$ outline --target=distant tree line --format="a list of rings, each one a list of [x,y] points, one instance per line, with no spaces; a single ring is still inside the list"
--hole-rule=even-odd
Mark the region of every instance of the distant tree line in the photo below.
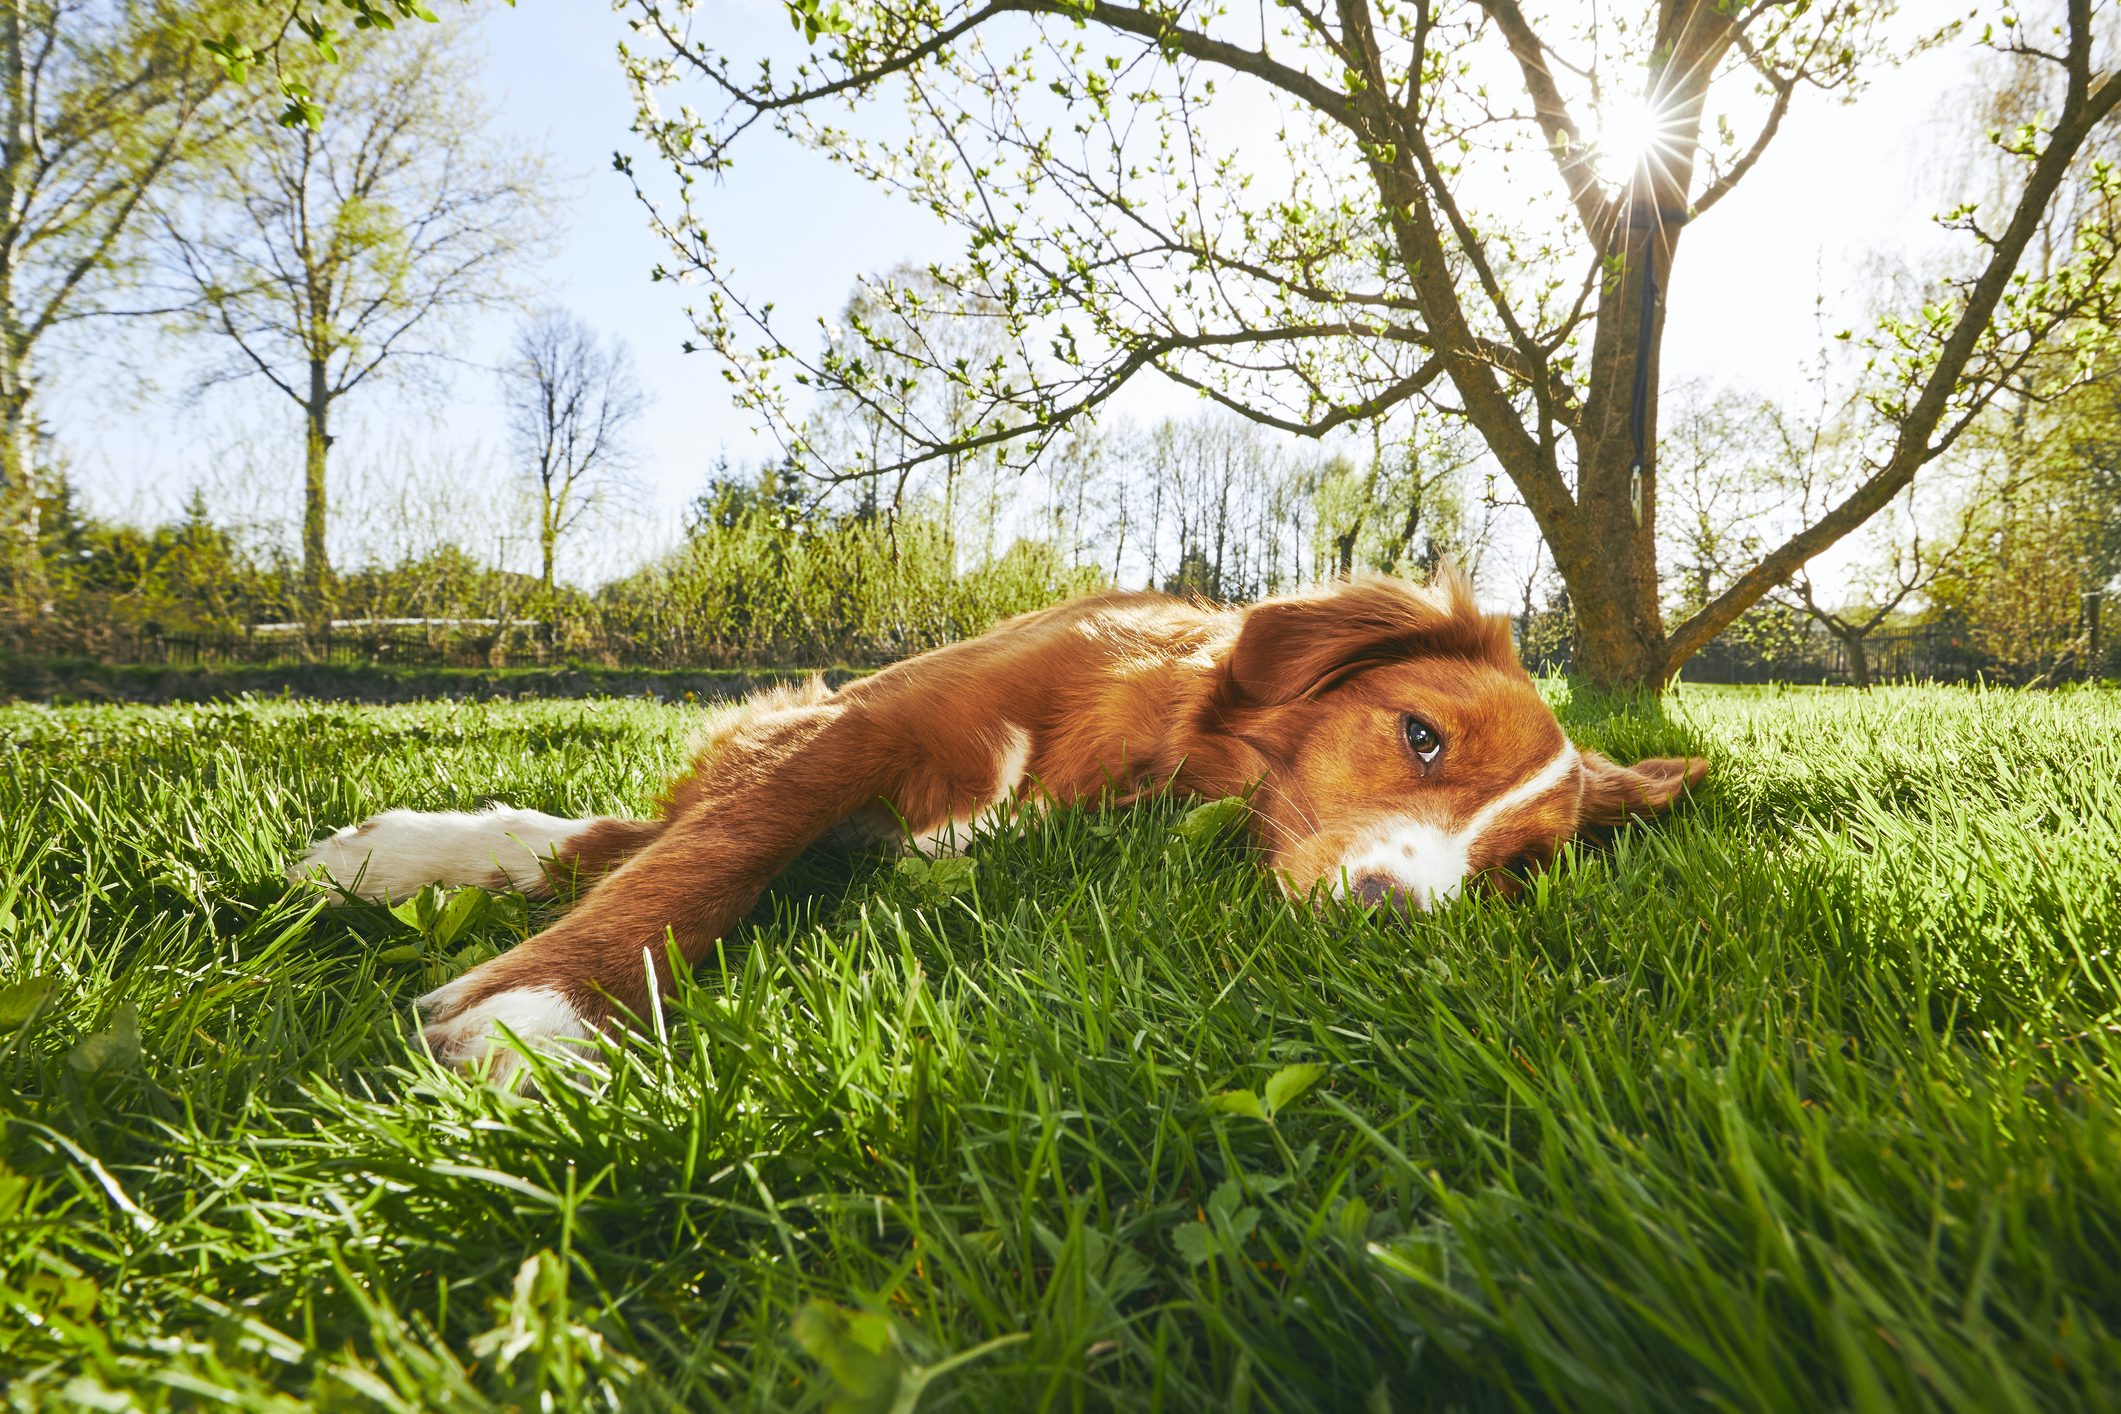
[[[1025,477],[991,463],[881,491],[876,481],[822,482],[794,460],[749,468],[717,463],[687,512],[679,544],[634,572],[591,590],[551,578],[548,552],[537,575],[509,572],[474,558],[445,534],[334,577],[341,638],[384,620],[425,620],[434,635],[486,637],[499,655],[525,650],[619,662],[738,666],[882,663],[983,629],[1002,618],[1096,589],[1151,587],[1213,600],[1240,600],[1309,583],[1324,575],[1369,570],[1426,573],[1448,556],[1478,565],[1484,516],[1463,498],[1455,451],[1421,428],[1328,455],[1301,453],[1232,417],[1208,416],[1078,435],[1036,475]],[[39,508],[47,650],[113,654],[147,650],[157,637],[246,635],[261,625],[300,625],[311,581],[299,553],[271,536],[217,523],[201,494],[171,523],[143,529],[90,515],[65,475],[50,477]],[[551,434],[552,500],[537,505],[541,549],[569,514],[561,468],[587,455]],[[537,390],[566,380],[523,378],[520,433],[552,420]],[[573,341],[547,325],[539,349]]]

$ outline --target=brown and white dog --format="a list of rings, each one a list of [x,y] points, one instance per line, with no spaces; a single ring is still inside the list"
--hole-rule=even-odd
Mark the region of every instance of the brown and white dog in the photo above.
[[[822,683],[762,693],[719,717],[655,819],[570,819],[500,807],[478,814],[390,811],[319,841],[290,872],[371,898],[402,897],[428,883],[509,886],[542,896],[577,878],[591,887],[554,926],[419,1000],[430,1048],[444,1060],[474,1062],[494,1048],[497,1022],[532,1047],[585,1038],[619,1008],[640,1016],[668,977],[668,942],[695,964],[800,853],[829,835],[939,846],[1018,801],[1059,806],[1131,799],[1168,789],[1206,799],[1249,794],[1259,855],[1292,894],[1350,894],[1367,904],[1429,909],[1473,884],[1509,892],[1577,833],[1662,809],[1707,770],[1701,759],[1652,759],[1626,769],[1571,743],[1517,661],[1506,618],[1480,613],[1466,581],[1448,574],[1428,589],[1371,578],[1229,610],[1148,593],[1111,593],[1028,614],[829,692]]]

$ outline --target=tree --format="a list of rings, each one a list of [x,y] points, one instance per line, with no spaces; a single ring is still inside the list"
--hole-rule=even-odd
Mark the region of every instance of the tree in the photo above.
[[[161,224],[186,323],[224,338],[233,351],[204,381],[262,378],[301,409],[305,434],[302,552],[305,611],[313,630],[330,618],[331,572],[326,543],[328,462],[335,406],[372,377],[412,360],[444,357],[444,336],[458,315],[505,300],[508,268],[541,227],[540,164],[492,136],[461,44],[455,29],[345,50],[343,64],[321,66],[312,82],[324,106],[315,127],[277,125],[267,95],[251,94],[256,140],[229,150],[193,185],[161,205]]]
[[[1804,370],[1815,394],[1808,408],[1732,389],[1713,394],[1693,386],[1678,391],[1663,452],[1669,514],[1662,527],[1664,556],[1677,572],[1667,582],[1667,607],[1683,615],[1713,601],[1758,559],[1763,546],[1814,520],[1865,476],[1869,449],[1889,435],[1863,395],[1863,371],[1826,358]],[[1987,506],[2008,490],[2012,473],[2002,462],[1970,455],[1971,436],[1857,532],[1837,587],[1824,588],[1810,565],[1802,566],[1755,611],[1728,628],[1767,658],[1803,648],[1802,622],[1807,618],[1843,645],[1854,686],[1871,686],[1867,639],[1881,627],[1916,608],[1939,578],[1968,554]]]
[[[1938,608],[2000,677],[2021,682],[2049,682],[2074,665],[2098,673],[2108,645],[2099,642],[2103,600],[2121,586],[2121,419],[2120,376],[2109,349],[2099,362],[2097,376],[2065,393],[2049,396],[2037,378],[2010,392],[2007,403],[1971,438],[1972,452],[1998,486],[1995,494],[1967,508],[1966,549],[1945,563],[1930,592]]]
[[[957,525],[969,479],[991,469],[992,458],[974,452],[951,451],[925,467],[910,460],[906,425],[918,426],[922,442],[950,447],[970,434],[974,379],[1002,364],[1006,352],[998,342],[999,314],[993,308],[960,306],[957,319],[916,324],[901,316],[901,305],[917,309],[934,287],[926,270],[902,265],[888,274],[897,300],[879,300],[866,284],[857,287],[828,331],[820,357],[833,372],[790,455],[817,479],[834,483],[833,467],[897,465],[886,494],[877,475],[859,477],[860,502],[868,514],[883,516],[888,531],[940,473],[941,523],[953,558],[957,550]]]
[[[1412,568],[1433,571],[1446,553],[1460,547],[1463,514],[1458,483],[1470,459],[1430,419],[1419,417],[1401,434],[1380,420],[1372,424],[1369,453],[1360,468],[1342,459],[1330,465],[1318,482],[1316,497],[1317,522],[1326,553],[1319,558],[1344,577],[1361,568],[1396,573]]]
[[[629,53],[644,133],[677,179],[673,208],[635,174],[682,271],[705,277],[715,296],[696,315],[703,339],[731,363],[748,403],[786,427],[784,370],[829,386],[833,374],[779,339],[763,306],[734,287],[690,201],[756,127],[779,129],[931,209],[966,232],[966,253],[938,277],[961,298],[999,306],[1028,355],[978,382],[978,431],[954,443],[1035,456],[1061,428],[1151,369],[1272,426],[1315,436],[1420,398],[1449,405],[1474,427],[1535,518],[1578,614],[1581,672],[1607,688],[1654,688],[1750,605],[1889,503],[1974,421],[2014,365],[2057,333],[2114,269],[2111,244],[2084,242],[2052,280],[2019,282],[2026,247],[2095,129],[2121,104],[2121,79],[2094,50],[2105,24],[2091,0],[2070,0],[2050,36],[2013,16],[1991,27],[2006,62],[2037,76],[2047,116],[1998,135],[2016,181],[2006,200],[1950,212],[1967,254],[1950,279],[1887,329],[1878,395],[1896,431],[1862,482],[1668,633],[1662,617],[1657,560],[1657,357],[1683,236],[1754,170],[1802,90],[1847,90],[1896,53],[1861,0],[1736,5],[1710,0],[1533,9],[1519,0],[1346,0],[1254,10],[1194,0],[879,0],[808,26],[813,52],[797,66],[739,66],[673,0],[631,0],[649,47]],[[876,139],[830,116],[889,89],[905,94],[913,136]],[[703,86],[711,105],[665,103],[660,90],[687,81]],[[1242,132],[1217,117],[1226,91],[1246,105]],[[912,319],[948,318],[950,301],[928,300]],[[951,449],[913,437],[919,459]]]
[[[1844,646],[1852,686],[1869,689],[1872,679],[1868,642],[1872,634],[1928,594],[1944,575],[1962,566],[1977,536],[1986,508],[2008,491],[1991,483],[1967,482],[1955,506],[1939,505],[1944,496],[1922,497],[1923,485],[1910,485],[1898,500],[1864,526],[1862,556],[1853,562],[1837,601],[1830,603],[1815,581],[1810,565],[1799,569],[1788,584],[1775,591],[1773,600],[1804,614]],[[1790,449],[1791,461],[1801,467],[1802,450]]]
[[[248,83],[261,68],[271,71],[282,106],[277,120],[284,127],[319,127],[324,115],[312,85],[316,66],[340,63],[343,34],[327,21],[328,12],[302,0],[238,0],[256,12],[253,39],[232,29],[220,34],[209,33],[199,45],[235,84]],[[371,35],[395,30],[401,21],[417,19],[433,23],[439,20],[423,0],[338,0],[337,9],[350,19],[356,31]]]
[[[202,492],[194,488],[178,521],[144,528],[106,520],[85,512],[63,467],[48,470],[40,482],[40,525],[50,603],[45,623],[48,640],[71,652],[103,653],[115,638],[164,632],[225,633],[279,610],[281,578],[269,555],[260,555],[231,527],[215,522]]]
[[[1276,554],[1267,537],[1275,521],[1275,489],[1288,469],[1281,449],[1258,428],[1223,412],[1160,424],[1137,454],[1146,463],[1138,474],[1152,483],[1152,525],[1146,547],[1153,582],[1169,592],[1193,593],[1224,602],[1259,593],[1275,567]],[[1164,523],[1176,533],[1168,561],[1160,540]],[[1158,577],[1162,563],[1173,567]]]
[[[157,0],[0,0],[0,539],[0,574],[7,581],[7,615],[19,629],[27,626],[41,599],[35,485],[35,399],[39,348],[58,327],[101,313],[150,194],[211,135],[205,115],[223,76],[198,50],[191,23],[203,11]]]
[[[615,339],[608,346],[580,319],[549,310],[524,323],[516,337],[513,360],[503,371],[504,395],[515,454],[533,484],[539,511],[540,581],[548,608],[555,595],[555,558],[558,541],[618,490],[633,464],[630,430],[648,404],[625,345]]]
[[[1773,517],[1790,499],[1789,480],[1774,453],[1774,419],[1778,410],[1773,400],[1735,389],[1713,390],[1692,381],[1674,388],[1666,401],[1669,411],[1660,445],[1660,563],[1665,567],[1666,611],[1684,618],[1710,602],[1760,557],[1777,528]]]

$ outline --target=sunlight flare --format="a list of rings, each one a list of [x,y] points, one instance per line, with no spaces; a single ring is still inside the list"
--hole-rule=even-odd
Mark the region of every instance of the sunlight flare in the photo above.
[[[1613,185],[1628,183],[1645,164],[1661,164],[1674,146],[1674,123],[1671,114],[1648,95],[1630,95],[1602,108],[1592,138],[1597,169],[1602,179]]]

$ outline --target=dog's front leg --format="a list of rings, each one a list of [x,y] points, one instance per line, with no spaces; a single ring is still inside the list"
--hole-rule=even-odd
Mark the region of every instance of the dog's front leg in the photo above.
[[[770,882],[801,852],[847,815],[894,793],[904,766],[886,726],[858,708],[829,701],[762,716],[719,752],[657,839],[589,890],[570,913],[543,932],[419,1000],[428,1043],[438,1058],[474,1062],[493,1048],[497,1023],[533,1046],[586,1038],[619,1008],[641,1016],[650,1002],[649,977],[667,986],[671,942],[690,965],[752,907]]]
[[[671,943],[688,965],[696,963],[800,853],[850,816],[898,822],[930,848],[957,836],[1029,780],[1031,735],[996,707],[966,711],[959,701],[947,732],[936,730],[940,707],[925,694],[901,690],[870,695],[857,688],[838,698],[763,712],[722,741],[682,792],[682,804],[651,843],[596,885],[555,926],[421,999],[427,1041],[438,1058],[471,1062],[491,1051],[497,1023],[532,1045],[586,1038],[619,1008],[641,1017],[650,1001],[649,977],[667,986]]]

